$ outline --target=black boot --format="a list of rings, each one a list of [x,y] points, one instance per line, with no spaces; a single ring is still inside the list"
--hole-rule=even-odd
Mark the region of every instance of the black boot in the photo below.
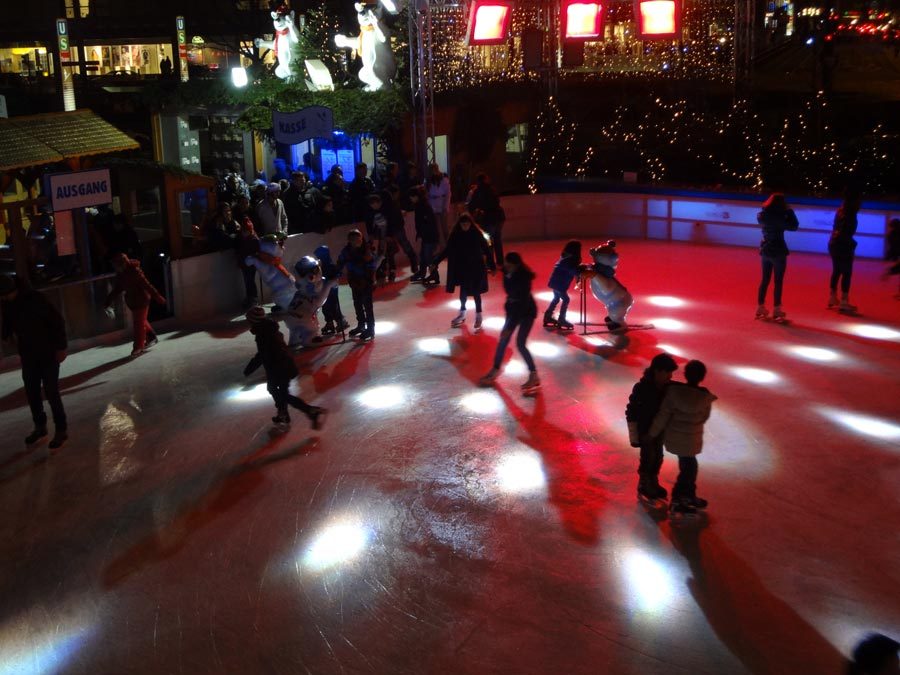
[[[54,435],[52,439],[48,445],[49,449],[54,450],[61,448],[65,443],[68,439],[67,432],[65,429],[56,429]]]
[[[553,316],[552,311],[548,309],[545,312],[543,316],[543,326],[550,328],[557,327],[558,323],[556,319]]]
[[[36,443],[48,435],[47,429],[45,425],[44,426],[36,425],[32,432],[25,438],[25,445],[31,445]]]

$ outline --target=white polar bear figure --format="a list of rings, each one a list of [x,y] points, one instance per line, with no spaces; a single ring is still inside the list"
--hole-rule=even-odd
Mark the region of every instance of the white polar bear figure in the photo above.
[[[610,331],[625,329],[627,314],[634,302],[633,297],[621,283],[614,277],[619,257],[615,249],[616,241],[609,240],[600,246],[590,249],[590,254],[595,263],[582,271],[584,277],[590,277],[591,290],[594,296],[605,305],[608,315],[603,319]]]
[[[363,63],[359,73],[359,79],[363,82],[365,91],[376,91],[391,81],[396,72],[396,65],[390,42],[390,31],[381,19],[381,6],[393,15],[398,12],[393,0],[380,0],[375,6],[363,4],[358,2],[354,4],[360,26],[359,36],[351,37],[341,34],[336,34],[334,40],[337,47],[357,51]]]
[[[295,279],[282,263],[283,248],[278,238],[274,235],[265,235],[260,242],[260,250],[253,256],[248,256],[245,260],[246,265],[256,267],[263,281],[269,287],[274,303],[286,311],[295,295]],[[289,328],[293,331],[293,319],[289,313],[284,319]]]
[[[337,278],[327,281],[323,279],[321,266],[316,258],[309,256],[304,256],[295,264],[296,282],[296,290],[288,311],[295,321],[292,325],[289,346],[309,346],[319,334],[318,311],[326,301],[332,288],[337,284]]]
[[[276,53],[277,65],[275,73],[279,78],[286,79],[290,78],[292,74],[292,63],[294,59],[293,46],[299,43],[299,37],[294,22],[294,10],[288,10],[287,6],[282,4],[274,11],[270,13],[272,18],[275,31],[273,40],[263,40],[258,38],[254,41],[257,48],[270,49]]]

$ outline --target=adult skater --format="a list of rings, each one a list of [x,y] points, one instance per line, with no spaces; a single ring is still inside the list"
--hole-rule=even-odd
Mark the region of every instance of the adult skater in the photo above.
[[[414,186],[407,191],[408,199],[414,213],[416,239],[421,240],[420,251],[420,264],[419,271],[411,277],[410,282],[424,282],[427,271],[431,264],[435,249],[439,241],[440,236],[434,211],[425,197],[424,186]]]
[[[711,405],[718,398],[700,385],[706,374],[706,367],[701,361],[693,360],[686,364],[684,371],[686,383],[673,383],[668,386],[659,411],[655,417],[648,433],[653,438],[661,437],[666,450],[679,457],[679,474],[672,492],[671,509],[674,514],[691,514],[707,506],[707,501],[696,495],[696,483],[698,471],[697,455],[702,451],[704,425],[711,413]]]
[[[641,378],[633,387],[625,412],[631,447],[640,448],[640,457],[638,471],[639,478],[637,491],[639,496],[649,500],[664,499],[668,497],[667,491],[659,483],[658,477],[663,461],[663,449],[661,439],[650,436],[649,431],[655,417],[659,410],[664,394],[678,366],[673,357],[666,353],[662,353],[655,355]]]
[[[30,446],[47,436],[47,417],[43,405],[41,386],[51,408],[55,429],[55,433],[48,446],[54,450],[63,446],[67,439],[67,420],[60,394],[58,381],[60,365],[66,358],[67,342],[65,323],[61,315],[42,293],[31,289],[21,291],[13,278],[0,274],[0,306],[2,310],[2,338],[4,342],[14,342],[19,354],[24,386],[35,429],[25,438],[25,444]]]
[[[887,249],[885,259],[890,262],[884,273],[883,278],[887,279],[891,275],[895,275],[900,274],[900,219],[895,218],[890,221],[888,226]],[[900,287],[894,296],[894,298],[900,300]]]
[[[475,187],[467,201],[467,210],[474,216],[475,220],[490,236],[497,266],[503,265],[504,261],[502,237],[502,230],[505,219],[505,214],[501,206],[500,201],[491,183],[489,176],[485,173],[479,173],[476,177]]]
[[[249,310],[246,316],[251,325],[250,332],[254,335],[258,351],[244,369],[245,376],[250,374],[262,365],[265,371],[268,390],[274,401],[276,408],[276,416],[271,419],[276,424],[286,425],[290,424],[288,405],[301,410],[309,419],[313,429],[320,429],[327,411],[323,408],[310,405],[303,400],[288,393],[291,380],[297,376],[298,370],[277,323],[267,318],[265,310],[257,305]]]
[[[479,380],[479,386],[490,386],[497,378],[505,352],[513,333],[518,329],[516,345],[529,370],[529,377],[521,387],[524,394],[531,395],[541,386],[534,361],[526,345],[527,338],[537,315],[537,307],[531,292],[532,282],[535,277],[534,273],[523,261],[519,253],[511,252],[504,257],[504,288],[507,294],[507,299],[504,306],[506,317],[500,336],[491,370]]]
[[[543,316],[543,325],[547,327],[556,327],[569,331],[575,327],[567,319],[567,311],[570,301],[568,290],[573,280],[579,275],[581,262],[581,242],[577,240],[570,240],[563,248],[560,258],[555,264],[548,283],[553,292],[553,298]],[[562,302],[558,318],[553,318],[553,312],[560,301]]]
[[[474,329],[480,332],[482,324],[482,308],[481,295],[488,291],[487,269],[496,270],[489,245],[483,231],[476,225],[470,214],[464,213],[460,217],[454,227],[443,250],[433,259],[432,268],[436,269],[439,263],[445,259],[448,261],[446,291],[451,294],[459,286],[460,311],[451,322],[451,327],[460,327],[465,323],[467,298],[471,296],[474,300],[476,313]]]
[[[762,239],[760,243],[760,253],[762,265],[762,276],[758,291],[758,306],[756,312],[756,319],[766,318],[769,313],[765,305],[768,287],[774,273],[774,300],[773,319],[780,321],[787,317],[782,305],[782,290],[787,258],[789,251],[784,238],[784,231],[796,231],[800,225],[793,210],[788,207],[783,193],[774,193],[764,202],[762,210],[757,214],[757,220],[762,228]]]
[[[439,243],[441,247],[445,246],[449,235],[449,220],[451,208],[451,184],[448,176],[442,172],[437,163],[431,163],[430,168],[430,176],[425,186],[427,195],[427,199],[434,213],[439,235]]]
[[[117,295],[124,294],[125,304],[132,313],[133,327],[133,344],[132,357],[137,357],[159,341],[147,318],[151,300],[158,304],[165,304],[165,299],[149,281],[143,273],[139,262],[128,258],[124,253],[114,255],[111,262],[116,272],[116,280],[106,299],[105,310],[110,317],[114,316],[112,305]]]
[[[861,196],[859,192],[851,189],[846,192],[842,203],[835,215],[833,229],[828,245],[828,250],[832,260],[832,274],[830,280],[830,293],[828,301],[828,308],[837,307],[839,311],[853,313],[858,308],[850,303],[849,296],[855,251],[858,242],[853,238],[857,229],[857,216],[861,206]],[[837,290],[840,281],[841,297],[838,301]]]

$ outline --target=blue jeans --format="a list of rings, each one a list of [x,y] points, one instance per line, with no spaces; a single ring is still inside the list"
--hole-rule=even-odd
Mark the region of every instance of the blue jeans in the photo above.
[[[769,283],[774,273],[774,304],[777,306],[782,304],[782,291],[783,281],[786,269],[786,257],[782,256],[773,257],[761,255],[762,267],[762,277],[758,292],[758,304],[761,305],[765,303],[766,296]]]
[[[532,357],[526,345],[528,335],[533,325],[535,317],[512,319],[508,316],[502,330],[495,354],[493,367],[499,370],[506,349],[514,331],[518,328],[518,332],[516,340],[516,346],[525,361],[530,372],[536,372],[536,367]]]
[[[566,317],[567,310],[570,302],[570,297],[566,291],[560,291],[553,289],[553,297],[547,310],[547,312],[552,314],[558,303],[562,301],[560,308],[559,319],[563,321]]]

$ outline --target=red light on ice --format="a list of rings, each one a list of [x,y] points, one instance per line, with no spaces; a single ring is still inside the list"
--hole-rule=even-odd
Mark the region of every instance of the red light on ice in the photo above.
[[[471,7],[468,29],[467,42],[471,45],[484,45],[501,44],[507,41],[508,37],[513,4],[502,0],[481,1],[474,0]]]
[[[637,0],[637,11],[639,38],[644,40],[651,39],[670,39],[675,37],[680,28],[680,19],[678,3],[674,0]]]
[[[564,20],[563,37],[567,40],[589,40],[600,39],[602,35],[602,18],[603,6],[596,2],[574,2],[564,5],[563,22]]]

